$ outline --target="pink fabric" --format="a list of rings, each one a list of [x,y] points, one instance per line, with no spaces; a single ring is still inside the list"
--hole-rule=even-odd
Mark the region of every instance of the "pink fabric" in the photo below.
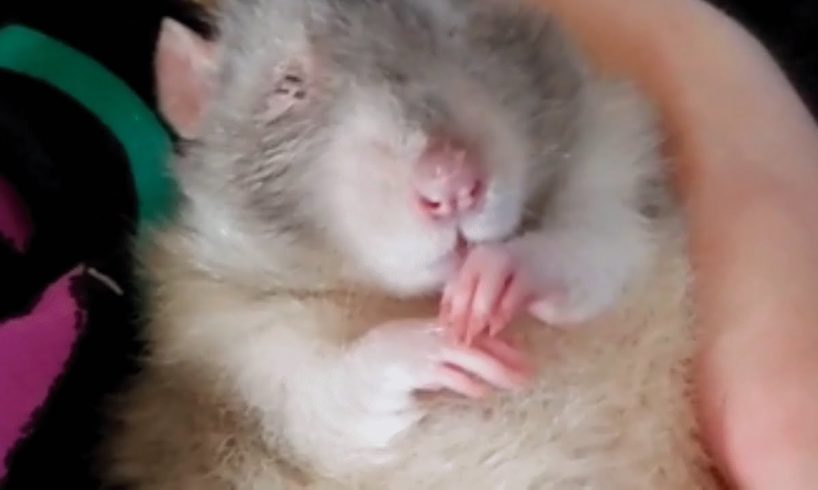
[[[38,303],[27,315],[0,323],[0,418],[0,480],[6,473],[4,457],[20,438],[32,414],[45,400],[52,384],[62,371],[79,331],[82,314],[70,290],[72,278],[81,273],[81,269],[77,268],[64,276],[46,290]],[[8,184],[0,178],[0,235],[24,252],[31,233],[31,226],[21,202]]]

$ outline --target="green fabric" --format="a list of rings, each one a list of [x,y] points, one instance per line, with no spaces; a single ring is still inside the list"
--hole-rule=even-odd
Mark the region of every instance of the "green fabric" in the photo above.
[[[121,80],[99,63],[80,52],[40,32],[21,25],[10,25],[0,29],[0,67],[50,84],[75,100],[98,118],[119,141],[127,155],[134,179],[138,202],[140,223],[150,222],[165,215],[172,204],[174,193],[173,183],[167,172],[167,162],[172,150],[170,136],[154,112]]]

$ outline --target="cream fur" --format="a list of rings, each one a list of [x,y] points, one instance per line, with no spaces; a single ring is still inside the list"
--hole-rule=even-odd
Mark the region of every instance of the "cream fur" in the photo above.
[[[151,302],[154,320],[148,334],[157,347],[144,375],[124,401],[123,425],[106,453],[114,463],[112,477],[140,481],[139,489],[396,489],[521,489],[680,490],[717,488],[700,447],[691,407],[688,375],[695,340],[687,303],[688,271],[680,233],[673,222],[659,236],[659,258],[616,310],[587,327],[558,332],[535,324],[517,325],[541,365],[539,381],[531,391],[482,403],[446,398],[423,401],[426,417],[381,452],[349,430],[357,415],[344,402],[343,366],[337,363],[347,338],[359,335],[362,325],[374,325],[387,318],[433,315],[434,304],[393,303],[350,294],[310,298],[278,294],[267,297],[208,281],[174,256],[186,249],[172,233],[151,254],[149,274],[164,281],[164,287],[156,290]],[[298,464],[306,459],[322,466],[321,470]],[[295,404],[288,408],[279,403],[285,395]],[[330,330],[317,334],[327,323],[343,327]],[[272,389],[283,381],[284,391]]]

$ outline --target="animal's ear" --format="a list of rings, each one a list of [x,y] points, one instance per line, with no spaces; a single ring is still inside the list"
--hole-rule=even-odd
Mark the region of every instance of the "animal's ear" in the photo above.
[[[198,136],[203,115],[211,97],[217,62],[217,49],[214,43],[205,39],[187,27],[174,20],[166,18],[162,23],[155,59],[155,64],[159,109],[166,120],[182,138],[192,139]]]

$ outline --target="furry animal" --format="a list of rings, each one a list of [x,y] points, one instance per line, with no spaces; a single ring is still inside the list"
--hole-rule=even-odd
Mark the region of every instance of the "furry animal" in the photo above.
[[[695,341],[687,299],[689,275],[683,225],[664,178],[658,147],[660,135],[649,106],[630,86],[595,74],[547,14],[522,2],[483,0],[234,0],[223,5],[216,42],[206,42],[177,24],[166,22],[156,61],[168,119],[192,142],[173,164],[184,198],[171,221],[145,235],[137,248],[143,265],[146,339],[151,348],[140,377],[112,406],[112,426],[100,460],[107,482],[137,489],[508,489],[679,490],[715,488],[692,412],[688,377]]]

